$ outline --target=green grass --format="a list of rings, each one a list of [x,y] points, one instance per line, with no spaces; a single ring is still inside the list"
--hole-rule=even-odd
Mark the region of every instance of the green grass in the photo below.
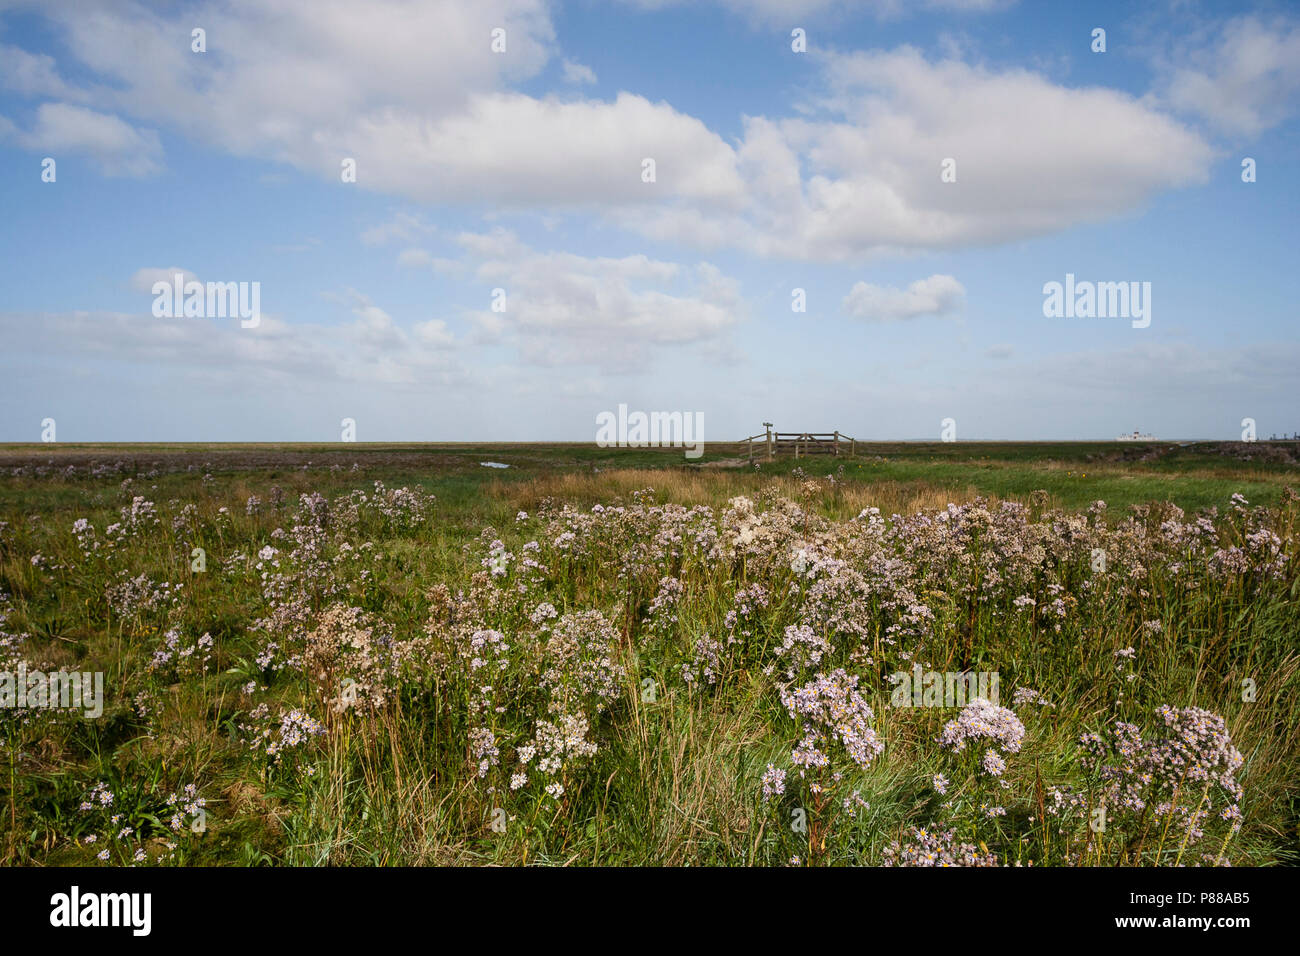
[[[895,442],[857,444],[854,457],[816,455],[759,462],[763,475],[788,475],[796,469],[818,477],[843,471],[856,482],[901,484],[917,491],[944,489],[1013,499],[1043,488],[1061,507],[1080,508],[1099,498],[1121,510],[1134,503],[1169,500],[1188,511],[1221,504],[1235,491],[1262,505],[1275,504],[1288,482],[1295,484],[1297,446],[1292,442],[1156,444],[1101,442],[1043,443]],[[703,469],[711,462],[745,460],[748,446],[712,443],[701,458],[689,461],[676,449],[615,449],[575,443],[394,444],[196,445],[59,445],[0,445],[0,469],[12,464],[53,462],[52,469],[87,459],[127,462],[127,474],[148,472],[157,461],[167,468],[176,456],[217,475],[243,475],[255,481],[288,481],[301,485],[301,466],[311,461],[310,480],[328,487],[351,488],[348,476],[324,475],[331,465],[346,469],[358,461],[391,485],[418,485],[458,505],[469,505],[484,485],[509,485],[564,473],[616,469]],[[19,481],[5,489],[9,500],[21,508],[32,497],[51,496],[59,506],[80,502],[78,486],[55,479],[26,487]],[[188,474],[165,474],[156,482],[161,490],[186,489]],[[506,471],[481,467],[482,460],[510,464]],[[1120,456],[1151,454],[1150,460],[1121,460]],[[1261,452],[1272,451],[1279,461],[1259,460]]]
[[[1224,856],[1241,865],[1295,862],[1297,705],[1295,506],[1284,493],[1297,484],[1287,444],[1162,446],[1148,460],[1117,460],[1148,451],[1112,443],[859,443],[856,457],[785,459],[717,468],[746,456],[743,446],[713,446],[695,463],[678,451],[599,449],[585,444],[0,446],[0,589],[11,605],[0,633],[25,636],[20,651],[33,664],[104,672],[108,697],[102,719],[42,716],[27,726],[1,714],[0,853],[11,863],[90,863],[123,824],[136,831],[120,845],[162,854],[164,841],[176,842],[175,862],[204,864],[876,864],[915,825],[955,829],[957,840],[989,847],[1005,862],[1197,863],[1204,849],[1213,859],[1227,828],[1209,824],[1205,843],[1189,851],[1116,824],[1100,837],[1076,820],[1059,832],[1042,825],[1039,800],[1047,786],[1099,787],[1080,759],[1079,734],[1105,731],[1115,718],[1156,730],[1155,708],[1200,706],[1223,717],[1245,763],[1237,775],[1246,792],[1240,834],[1228,834]],[[841,549],[852,567],[868,567],[837,528],[874,504],[888,518],[982,497],[1031,505],[1033,524],[1107,502],[1104,521],[1086,534],[1118,550],[1097,591],[1076,609],[1072,603],[1061,633],[1015,612],[1008,594],[973,600],[958,566],[917,573],[915,597],[934,619],[909,641],[938,670],[997,670],[1009,704],[1012,687],[1042,690],[1056,707],[1026,715],[1024,750],[1009,756],[1005,792],[934,742],[955,711],[891,708],[885,676],[908,666],[886,630],[900,614],[883,596],[844,601],[845,621],[811,618],[806,584],[790,571],[786,551],[775,565],[655,552],[655,530],[641,512],[593,531],[590,552],[579,560],[552,545],[555,533],[538,518],[539,508],[564,504],[633,506],[632,492],[651,486],[656,500],[723,511],[733,496],[776,494],[800,503],[808,529],[794,526],[789,545],[827,521],[824,546]],[[334,500],[379,481],[435,496],[430,520],[405,528],[367,507],[321,539],[336,595],[311,594],[308,619],[278,639],[299,642],[336,600],[371,614],[370,622],[416,652],[380,707],[332,714],[323,699],[337,693],[339,678],[257,664],[268,634],[257,625],[277,603],[264,593],[252,556],[272,544],[285,556],[293,544],[271,534],[301,521],[299,494],[318,492]],[[598,750],[564,770],[565,793],[558,801],[531,784],[515,793],[508,788],[516,754],[548,714],[546,634],[528,620],[535,605],[549,601],[560,612],[600,611],[613,629],[608,652],[621,670],[613,696],[581,704]],[[808,620],[837,646],[832,661],[857,675],[885,750],[864,768],[831,747],[839,771],[834,801],[797,780],[789,758],[800,729],[781,704],[775,651],[787,626]],[[1192,512],[1214,507],[1217,545],[1242,544],[1248,526],[1272,529],[1290,559],[1281,578],[1209,578],[1203,556],[1181,575],[1155,563],[1130,584],[1131,506],[1170,502]],[[493,627],[516,646],[501,677],[500,763],[479,779],[468,754],[478,679],[454,660],[468,630]],[[697,641],[724,633],[737,588],[764,583],[774,600],[752,623],[753,634],[720,663],[718,683],[692,687],[681,668],[698,667]],[[1089,541],[1057,545],[1022,585],[1048,605],[1058,583],[1073,603],[1085,601]],[[125,541],[109,556],[84,557],[70,529],[86,517],[101,538],[136,494],[156,503],[160,524]],[[548,570],[524,595],[473,578],[497,536],[515,556],[507,583],[517,579],[523,543],[539,539]],[[274,764],[248,734],[276,725],[275,715],[299,707],[327,729]],[[175,605],[123,617],[104,593],[124,576],[185,585]],[[178,628],[183,646],[208,633],[214,641],[208,668],[148,667],[166,632]],[[171,831],[167,797],[193,782],[206,799],[207,830]],[[682,580],[685,591],[673,622],[646,620],[665,574]],[[104,780],[123,819],[77,809],[94,783]],[[787,794],[762,802],[760,778],[770,763],[789,771]],[[278,486],[285,493],[280,511],[244,514],[249,494],[267,501]],[[1133,646],[1137,680],[1127,681],[1114,651]],[[851,817],[835,809],[857,789],[870,805]],[[1165,516],[1158,506],[1137,521],[1153,535]],[[943,801],[930,786],[944,772],[954,785]],[[1246,518],[1230,512],[1235,492],[1251,500]],[[87,465],[125,462],[100,478],[85,474]],[[1002,802],[1006,817],[981,816],[980,803]],[[300,587],[304,561],[289,562],[283,570]],[[987,568],[1010,573],[1015,561],[986,557]],[[189,554],[203,548],[207,570],[194,573]],[[445,603],[464,591],[466,604],[450,618]],[[1255,701],[1243,700],[1242,681],[1255,682]],[[800,810],[810,825],[802,832],[789,825]],[[505,830],[492,829],[495,809],[505,811]],[[335,648],[337,668],[357,659]],[[262,687],[250,698],[240,690],[250,680]]]

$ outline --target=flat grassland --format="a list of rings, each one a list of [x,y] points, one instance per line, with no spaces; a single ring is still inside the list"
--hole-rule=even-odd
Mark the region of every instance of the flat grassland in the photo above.
[[[856,456],[747,461],[745,447],[712,444],[697,462],[672,449],[605,449],[580,444],[0,445],[0,679],[0,822],[0,860],[13,864],[255,865],[259,864],[1070,865],[1272,865],[1298,862],[1300,723],[1297,447],[1294,443],[958,443],[858,443]],[[102,673],[102,714],[93,717],[15,692],[17,674]]]

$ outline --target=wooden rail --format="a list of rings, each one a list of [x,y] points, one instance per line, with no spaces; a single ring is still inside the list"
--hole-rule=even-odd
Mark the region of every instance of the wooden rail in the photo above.
[[[856,440],[837,431],[817,433],[769,431],[740,440],[748,446],[748,460],[753,461],[756,443],[760,443],[758,447],[769,461],[778,454],[793,452],[795,459],[810,454],[830,454],[838,457],[845,445],[848,455],[856,455]]]

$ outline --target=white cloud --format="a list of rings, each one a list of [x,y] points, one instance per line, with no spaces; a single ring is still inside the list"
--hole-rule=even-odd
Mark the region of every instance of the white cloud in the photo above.
[[[157,133],[151,130],[138,130],[118,117],[65,103],[46,103],[37,108],[34,125],[16,135],[23,147],[48,153],[57,159],[60,152],[85,152],[92,156],[106,175],[140,177],[152,174],[162,169],[162,149]]]
[[[435,116],[458,110],[468,94],[489,90],[535,75],[549,58],[554,32],[544,0],[379,0],[360,6],[347,0],[285,0],[272,6],[207,2],[190,7],[162,9],[133,3],[52,7],[41,11],[56,20],[75,58],[115,84],[117,104],[138,114],[165,117],[201,140],[216,142],[235,152],[298,157],[316,138],[325,143],[354,128],[357,117],[389,110]],[[193,54],[187,36],[196,22],[205,25],[209,53]],[[491,30],[499,26],[507,30],[507,53],[490,51]]]
[[[1266,23],[1254,16],[1233,19],[1222,27],[1217,43],[1195,51],[1180,51],[1174,64],[1167,64],[1163,95],[1175,109],[1200,115],[1223,133],[1251,137],[1281,122],[1295,112],[1300,91],[1300,20],[1280,19]]]
[[[456,242],[469,253],[477,258],[489,260],[504,260],[521,257],[527,253],[527,247],[509,230],[498,227],[487,233],[462,232],[456,238]]]
[[[564,82],[577,85],[598,83],[595,72],[588,66],[565,58],[562,64]]]
[[[362,8],[343,0],[288,0],[271,8],[209,4],[182,11],[157,11],[134,5],[42,9],[55,22],[77,62],[95,74],[97,83],[79,92],[97,106],[170,126],[200,143],[288,164],[337,182],[342,158],[356,159],[358,186],[423,201],[476,201],[526,205],[660,202],[672,197],[736,200],[742,189],[730,147],[699,120],[639,96],[624,94],[611,101],[540,98],[509,92],[509,85],[536,76],[553,54],[554,32],[544,0],[489,0],[468,4],[447,0],[380,0]],[[31,54],[13,73],[26,87],[51,87],[57,78],[46,61]],[[209,54],[195,54],[177,40],[197,22],[205,23]],[[507,53],[492,53],[489,32],[498,25],[507,29]],[[646,156],[658,160],[658,183],[641,182],[641,162]],[[571,63],[570,76],[587,77],[580,64]]]
[[[364,245],[381,245],[397,240],[412,242],[437,232],[437,226],[427,222],[418,214],[407,212],[397,212],[389,221],[375,225],[363,231],[360,238]]]
[[[22,384],[0,408],[0,437],[34,441],[35,424],[48,413],[58,418],[60,431],[97,439],[272,440],[337,431],[339,416],[349,414],[365,424],[367,441],[386,433],[393,440],[409,439],[434,420],[443,437],[536,439],[539,431],[558,440],[590,439],[588,401],[566,426],[555,419],[562,394],[602,396],[602,408],[627,396],[628,383],[612,367],[590,371],[571,366],[555,372],[512,364],[475,371],[457,365],[457,353],[440,341],[438,319],[416,324],[404,346],[368,353],[360,320],[340,326],[288,324],[268,315],[257,329],[241,330],[236,322],[153,318],[112,313],[0,313],[0,378]],[[829,408],[851,409],[836,425],[866,439],[937,437],[938,419],[955,413],[964,438],[1105,438],[1138,427],[1166,438],[1236,438],[1244,414],[1256,418],[1262,435],[1293,430],[1294,397],[1300,387],[1300,346],[1293,342],[1264,341],[1246,346],[1147,343],[1018,359],[1002,363],[993,377],[956,355],[951,370],[908,375],[896,359],[880,363],[879,374],[813,375],[780,359],[726,389],[747,407],[727,428],[712,410],[727,407],[727,395],[701,405],[717,435],[750,433],[752,406],[778,395],[787,421],[812,420]],[[592,379],[607,372],[616,393]],[[169,436],[160,433],[159,419],[173,420]],[[228,417],[239,399],[243,416]],[[409,399],[437,395],[433,403]],[[362,297],[350,301],[364,310]]]
[[[80,96],[80,92],[67,85],[59,74],[55,60],[47,54],[31,54],[16,46],[0,44],[0,86],[26,96],[37,96],[63,100]]]
[[[737,283],[706,262],[689,268],[645,256],[591,257],[529,249],[510,233],[500,231],[458,237],[467,254],[456,266],[475,269],[483,283],[507,289],[507,308],[503,314],[484,309],[460,317],[474,332],[462,341],[442,317],[402,323],[366,294],[352,289],[326,297],[348,309],[351,319],[343,323],[289,322],[265,313],[257,329],[243,329],[234,321],[203,319],[156,319],[148,314],[66,313],[43,315],[36,328],[23,326],[28,318],[0,314],[9,355],[56,354],[73,364],[83,355],[130,364],[142,363],[174,373],[198,367],[214,378],[244,381],[251,370],[267,374],[276,384],[329,381],[381,384],[419,389],[468,380],[473,376],[462,346],[492,344],[516,351],[524,366],[588,366],[625,372],[649,369],[661,351],[688,344],[718,345],[738,320],[741,302]],[[132,288],[148,293],[154,281],[170,281],[175,272],[197,279],[188,269],[141,268],[131,277]]]
[[[69,336],[68,340],[50,353],[74,359],[79,354],[96,354],[123,362],[150,362],[182,369],[191,367],[252,366],[278,376],[413,385],[428,373],[440,380],[464,376],[449,356],[460,344],[445,321],[434,318],[403,326],[365,294],[349,288],[343,295],[327,295],[328,299],[348,307],[353,321],[330,325],[308,322],[287,322],[280,316],[263,313],[258,327],[247,330],[231,319],[154,318],[146,306],[137,314],[98,312],[57,313],[45,316],[51,337]],[[177,272],[187,281],[201,281],[193,271],[175,266],[166,268],[141,268],[132,275],[129,286],[136,292],[151,294],[154,281],[172,283]],[[34,335],[15,331],[13,338],[15,353]],[[47,346],[35,343],[37,351]]]
[[[71,54],[73,64],[94,78],[78,89],[70,89],[46,58],[31,53],[9,58],[0,75],[5,85],[29,94],[76,96],[100,109],[169,126],[196,141],[239,155],[259,156],[337,178],[340,158],[365,154],[365,133],[373,126],[389,131],[389,146],[409,146],[418,140],[425,123],[462,111],[469,98],[535,76],[550,58],[555,36],[545,0],[379,0],[360,6],[347,0],[285,0],[272,6],[202,2],[194,6],[157,8],[139,3],[51,5],[39,7]],[[207,32],[208,53],[195,55],[189,48],[190,29],[200,22]],[[491,29],[506,29],[507,53],[491,52]],[[122,133],[99,122],[92,130],[98,139],[123,139]],[[382,187],[363,162],[358,181]],[[405,126],[405,135],[396,135],[393,124]]]
[[[281,161],[337,182],[341,157],[357,159],[358,186],[424,202],[469,202],[539,210],[588,209],[651,238],[689,242],[701,248],[728,246],[764,256],[805,260],[858,260],[874,254],[1006,242],[1130,213],[1159,192],[1205,181],[1213,154],[1203,139],[1148,103],[1109,89],[1064,87],[1028,70],[994,70],[951,59],[930,62],[914,49],[808,56],[821,68],[824,91],[795,117],[747,116],[742,140],[734,146],[692,115],[625,91],[610,100],[531,96],[509,91],[509,84],[535,77],[554,54],[554,30],[543,0],[488,0],[472,5],[384,0],[361,9],[340,0],[290,0],[271,9],[218,5],[164,14],[132,6],[72,12],[51,8],[77,60],[102,82],[83,91],[98,105],[163,124],[228,151]],[[207,24],[210,55],[194,55],[174,38],[200,19]],[[362,241],[416,244],[418,232],[399,224],[366,232]],[[55,82],[49,64],[33,60],[18,70],[30,87]],[[489,30],[502,23],[508,30],[508,54],[490,53]],[[939,163],[949,156],[957,161],[958,183],[940,183]],[[762,15],[776,4],[735,0],[737,6]],[[643,159],[656,160],[656,183],[642,182]],[[794,13],[833,8],[830,2],[805,0]],[[949,7],[985,8],[982,0],[952,0]]]
[[[472,96],[462,112],[431,122],[391,111],[359,120],[354,155],[358,158],[358,182],[423,201],[460,201],[471,195],[476,201],[525,206],[543,205],[652,204],[675,198],[737,204],[744,193],[731,148],[699,120],[639,96],[621,92],[614,101],[541,99],[505,93]],[[656,183],[642,182],[643,159],[656,160]]]
[[[444,321],[435,319],[416,324],[413,328],[413,333],[416,339],[424,346],[436,349],[452,348],[457,342]]]
[[[854,317],[877,321],[888,321],[928,316],[949,315],[957,309],[965,295],[965,288],[953,276],[937,274],[911,283],[906,290],[872,285],[864,282],[857,282],[843,301],[844,310]]]
[[[449,357],[463,345],[496,345],[515,351],[524,364],[536,366],[590,366],[627,371],[648,369],[664,351],[689,344],[725,349],[727,337],[743,312],[738,283],[707,262],[688,267],[639,254],[616,257],[592,257],[530,248],[509,230],[497,228],[485,233],[460,233],[454,240],[464,253],[457,259],[440,258],[420,249],[407,249],[398,256],[402,265],[471,273],[484,286],[485,308],[458,317],[471,331],[462,341],[442,317],[402,324],[370,297],[352,288],[326,298],[347,308],[353,319],[340,325],[287,324],[273,316],[262,318],[267,330],[225,329],[221,320],[141,320],[126,316],[105,319],[124,336],[124,353],[138,348],[161,359],[165,348],[174,362],[209,361],[186,355],[189,349],[208,350],[231,361],[257,361],[282,371],[319,365],[322,377],[413,385],[427,372],[464,374]],[[179,267],[139,269],[131,278],[132,289],[148,293],[155,281],[171,282],[176,271],[197,282],[195,274]],[[486,294],[495,287],[505,290],[506,312],[491,312]],[[105,348],[97,326],[87,332],[81,347]],[[276,359],[264,353],[267,342],[275,342],[284,354]]]
[[[510,233],[498,230],[486,235],[462,235],[459,240],[477,262],[476,275],[485,285],[506,290],[505,312],[478,311],[466,317],[476,326],[478,339],[516,348],[524,362],[537,365],[592,365],[630,369],[648,367],[659,350],[687,344],[718,343],[738,320],[741,304],[738,284],[707,262],[690,269],[642,255],[619,257],[586,257],[568,253],[535,251],[524,246]]]
[[[1131,212],[1161,191],[1206,181],[1213,152],[1199,136],[1162,113],[1121,92],[1096,88],[1068,89],[1027,70],[992,70],[953,60],[930,62],[914,49],[829,56],[825,59],[826,93],[808,106],[807,119],[747,118],[736,165],[746,184],[746,209],[730,216],[686,206],[618,213],[619,222],[654,238],[740,246],[765,256],[821,260],[857,259],[870,254],[996,243],[1045,234]],[[955,159],[957,182],[941,182],[941,162]]]

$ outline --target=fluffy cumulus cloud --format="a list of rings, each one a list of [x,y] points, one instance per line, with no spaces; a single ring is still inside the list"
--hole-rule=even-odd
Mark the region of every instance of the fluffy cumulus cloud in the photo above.
[[[5,69],[4,82],[27,95],[63,98],[39,107],[31,139],[87,148],[115,171],[144,174],[159,166],[157,136],[118,117],[163,126],[231,153],[278,161],[336,180],[344,157],[356,160],[358,186],[418,201],[591,211],[647,237],[788,259],[857,260],[874,254],[1011,241],[1131,212],[1158,192],[1205,181],[1213,151],[1200,137],[1148,101],[1111,89],[1066,87],[1032,71],[975,66],[956,58],[930,60],[914,49],[809,55],[820,67],[820,92],[792,116],[746,116],[741,140],[729,143],[695,116],[628,91],[603,99],[578,94],[591,71],[561,56],[544,0],[485,0],[480,2],[384,0],[361,7],[343,0],[289,0],[273,6],[203,4],[183,11],[122,4],[48,9],[73,59],[97,81],[75,90],[48,57],[24,53]],[[1268,92],[1294,81],[1293,35],[1269,36],[1247,21],[1226,37],[1217,65],[1173,77],[1167,99],[1229,116],[1247,88],[1254,103],[1240,122],[1257,125],[1269,117]],[[513,88],[558,60],[569,89],[564,95],[526,95]],[[196,22],[207,30],[207,54],[191,53],[187,37]],[[727,1],[759,17],[770,12],[765,0]],[[491,31],[506,29],[506,53],[491,52]],[[941,182],[940,163],[954,160],[957,182]],[[797,12],[833,9],[835,3],[803,0]],[[977,0],[948,0],[949,6],[977,9],[994,5]],[[645,159],[655,160],[654,182],[643,176]],[[1251,86],[1253,62],[1268,82]]]
[[[708,262],[689,267],[640,255],[620,257],[587,257],[569,253],[536,251],[525,246],[512,234],[499,229],[490,235],[464,234],[458,239],[482,284],[505,293],[500,306],[470,313],[466,318],[475,328],[476,341],[512,347],[524,363],[535,365],[587,365],[633,371],[650,367],[662,351],[676,346],[706,344],[720,347],[742,312],[739,285]]]
[[[876,253],[1010,241],[1130,212],[1159,191],[1205,181],[1212,153],[1203,139],[1148,102],[1111,89],[1065,87],[1029,70],[984,68],[955,59],[931,60],[912,48],[812,57],[821,64],[822,92],[793,117],[747,116],[742,140],[730,144],[696,117],[627,91],[608,99],[520,94],[511,86],[536,75],[559,54],[547,6],[539,0],[488,0],[474,4],[387,0],[361,8],[341,0],[291,0],[273,7],[203,5],[183,13],[124,4],[51,11],[73,57],[102,81],[75,92],[48,58],[27,54],[8,67],[6,82],[30,95],[78,97],[89,104],[43,103],[35,126],[44,141],[72,143],[73,136],[120,172],[146,173],[158,166],[158,144],[115,114],[163,125],[236,154],[256,155],[336,179],[343,157],[356,159],[359,186],[414,200],[593,210],[647,236],[791,259],[856,259]],[[1233,116],[1233,109],[1204,91],[1250,89],[1254,104],[1241,123],[1265,122],[1269,91],[1293,82],[1292,35],[1270,37],[1247,21],[1227,37],[1216,67],[1173,77],[1169,100]],[[192,23],[207,29],[208,54],[193,54],[186,43]],[[559,58],[570,86],[592,79],[580,64]],[[491,30],[505,28],[507,53],[491,52]],[[955,160],[957,182],[940,182],[940,163]],[[642,176],[647,157],[657,164],[653,183]],[[1251,86],[1253,62],[1269,82]],[[763,2],[733,4],[763,15]],[[807,0],[803,12],[835,6]]]
[[[358,179],[389,192],[424,201],[472,200],[524,206],[623,204],[651,204],[679,198],[709,205],[739,205],[744,191],[731,148],[701,122],[664,103],[654,103],[636,94],[620,93],[613,101],[541,99],[512,92],[474,96],[459,113],[431,122],[412,123],[410,118],[389,112],[364,118],[359,125],[354,152],[358,163]],[[655,161],[654,182],[645,182],[642,165],[647,158]]]
[[[911,283],[906,289],[876,286],[863,282],[856,283],[843,301],[844,310],[852,316],[873,321],[888,321],[929,316],[941,316],[953,313],[961,303],[965,293],[964,287],[953,276],[937,274]]]
[[[1195,50],[1181,50],[1174,61],[1166,66],[1163,96],[1175,109],[1200,116],[1225,135],[1251,137],[1295,114],[1300,93],[1300,20],[1282,17],[1267,22],[1253,15],[1230,20],[1218,34],[1216,40]]]
[[[242,155],[252,155],[337,173],[341,156],[356,156],[369,123],[407,123],[413,141],[424,123],[462,110],[470,98],[534,76],[549,59],[555,35],[544,0],[479,0],[471,5],[453,0],[380,0],[362,5],[340,0],[290,0],[272,5],[206,2],[184,7],[133,3],[46,5],[20,2],[49,18],[75,64],[95,77],[94,83],[73,91],[46,57],[29,56],[4,68],[0,80],[30,96],[91,101],[104,108],[165,124],[198,141]],[[196,25],[206,30],[207,53],[191,52],[190,35]],[[489,43],[493,28],[505,29],[506,52],[494,54]]]
[[[187,137],[234,153],[278,161],[335,179],[345,158],[355,159],[359,186],[419,200],[541,204],[640,203],[681,196],[695,201],[736,200],[742,188],[729,146],[697,119],[630,93],[607,100],[526,96],[510,88],[537,75],[558,52],[547,5],[540,0],[484,0],[480,2],[385,0],[360,6],[343,0],[291,0],[274,6],[203,4],[185,11],[119,4],[46,10],[78,63],[100,81],[79,91],[68,87],[49,58],[21,53],[0,78],[28,96],[76,98],[177,129]],[[71,128],[82,126],[98,154],[136,155],[135,173],[155,169],[157,145],[112,116],[77,115],[69,104],[42,105],[41,140],[67,144]],[[562,70],[569,83],[594,83],[591,68],[566,59]],[[196,23],[206,30],[207,53],[191,53],[188,36]],[[660,164],[656,186],[642,182],[642,162],[649,156]],[[492,30],[505,29],[505,53],[492,52]]]
[[[746,183],[746,209],[733,216],[704,215],[697,209],[667,208],[651,216],[627,216],[625,222],[656,238],[740,245],[762,255],[795,259],[847,260],[871,254],[1002,242],[1045,234],[1132,211],[1163,190],[1205,182],[1214,151],[1195,132],[1132,96],[1109,89],[1064,87],[1026,69],[994,70],[954,60],[931,61],[912,48],[828,57],[825,64],[827,87],[805,118],[749,117],[737,152],[738,168]],[[953,160],[954,183],[940,179],[944,160]]]

